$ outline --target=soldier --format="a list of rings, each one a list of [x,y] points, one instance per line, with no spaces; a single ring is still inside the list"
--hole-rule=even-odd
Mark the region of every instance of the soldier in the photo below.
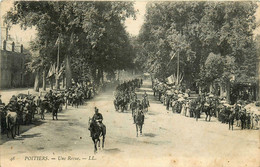
[[[138,111],[142,111],[143,108],[140,101],[141,100],[137,100],[137,105],[136,109],[134,113],[133,120],[134,118],[134,125],[136,122],[136,115]]]
[[[170,102],[171,99],[169,94],[168,96],[167,94],[166,99],[166,109],[169,110]]]
[[[42,101],[39,95],[38,98],[36,101],[37,110],[37,114],[41,113],[40,112],[40,109]]]
[[[57,121],[58,120],[57,115],[58,115],[58,111],[60,104],[60,103],[59,99],[55,96],[53,98],[53,102],[52,106],[53,104],[52,109],[52,111],[53,121],[55,116]]]
[[[103,117],[101,113],[99,113],[99,110],[96,106],[95,109],[95,113],[92,118],[92,121],[97,123],[101,128],[103,124],[102,125]]]
[[[44,97],[44,98],[40,105],[40,111],[41,119],[44,120],[45,120],[44,116],[44,112],[46,108],[47,110],[49,103],[48,105],[48,101],[46,97]]]

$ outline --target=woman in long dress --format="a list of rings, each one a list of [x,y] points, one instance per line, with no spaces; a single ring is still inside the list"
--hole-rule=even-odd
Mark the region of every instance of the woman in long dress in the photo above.
[[[181,115],[185,116],[186,105],[184,100],[182,104]]]
[[[191,105],[190,107],[191,102],[189,101],[187,101],[186,106],[186,116],[189,117],[190,117],[190,109]]]

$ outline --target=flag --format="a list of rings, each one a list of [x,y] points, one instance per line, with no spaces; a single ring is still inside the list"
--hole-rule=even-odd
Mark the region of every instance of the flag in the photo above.
[[[66,65],[62,64],[58,72],[58,78],[61,78],[59,77],[63,74],[65,67],[65,66]]]
[[[168,83],[171,84],[175,83],[174,82],[174,78],[173,75],[169,76],[167,79],[168,79]]]
[[[51,77],[55,72],[55,64],[56,63],[52,64],[50,68],[48,73],[47,78]]]

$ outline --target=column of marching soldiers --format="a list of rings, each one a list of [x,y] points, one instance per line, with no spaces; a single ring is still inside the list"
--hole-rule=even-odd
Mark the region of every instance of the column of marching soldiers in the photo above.
[[[18,94],[17,96],[13,95],[7,104],[2,103],[0,94],[0,102],[1,134],[7,133],[8,138],[9,137],[8,133],[9,131],[14,139],[14,135],[19,135],[20,125],[27,125],[31,124],[36,114],[40,114],[40,118],[45,121],[45,113],[52,113],[52,120],[58,119],[58,114],[62,109],[63,104],[67,110],[68,104],[77,108],[79,105],[83,105],[84,101],[93,98],[101,89],[105,89],[105,84],[99,87],[95,87],[81,84],[74,84],[70,89],[63,91],[55,91],[49,90],[45,95],[43,99],[39,96],[37,97],[30,94]]]
[[[229,129],[233,129],[234,122],[237,127],[241,127],[241,129],[259,129],[259,123],[258,125],[260,115],[256,114],[245,108],[246,103],[242,101],[238,101],[233,105],[228,104],[225,99],[226,98],[219,97],[209,93],[203,93],[198,96],[191,97],[191,92],[189,89],[185,90],[185,89],[181,90],[174,87],[170,87],[166,84],[159,81],[153,81],[153,94],[159,101],[165,105],[167,110],[170,110],[170,106],[173,113],[178,113],[184,116],[195,118],[197,122],[203,113],[205,116],[205,121],[210,121],[212,116],[216,117],[221,123],[225,123],[229,124]]]

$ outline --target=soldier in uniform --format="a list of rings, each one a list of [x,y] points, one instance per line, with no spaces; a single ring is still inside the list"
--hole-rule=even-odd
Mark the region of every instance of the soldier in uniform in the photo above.
[[[37,101],[36,99],[37,112],[37,114],[41,113],[37,111],[41,111],[40,110],[40,109],[42,101],[39,95]]]
[[[96,106],[95,108],[95,113],[92,118],[92,121],[97,123],[101,128],[102,125],[103,117],[101,113],[99,113],[99,110]]]
[[[103,117],[101,113],[99,113],[99,109],[96,107],[94,108],[95,112],[95,113],[92,118],[92,122],[89,128],[90,132],[92,132],[93,125],[95,122],[97,126],[98,125],[100,129],[104,128],[104,124],[102,123],[103,119]],[[92,135],[93,134],[90,134],[90,138]]]
[[[53,121],[55,116],[57,121],[58,120],[57,115],[58,115],[58,111],[60,104],[60,103],[59,99],[55,96],[53,96],[52,109],[52,111]]]
[[[134,113],[134,117],[133,115],[134,119],[134,125],[136,122],[136,118],[137,112],[141,112],[140,111],[142,112],[143,107],[142,106],[140,100],[137,100],[137,105],[136,109]]]

